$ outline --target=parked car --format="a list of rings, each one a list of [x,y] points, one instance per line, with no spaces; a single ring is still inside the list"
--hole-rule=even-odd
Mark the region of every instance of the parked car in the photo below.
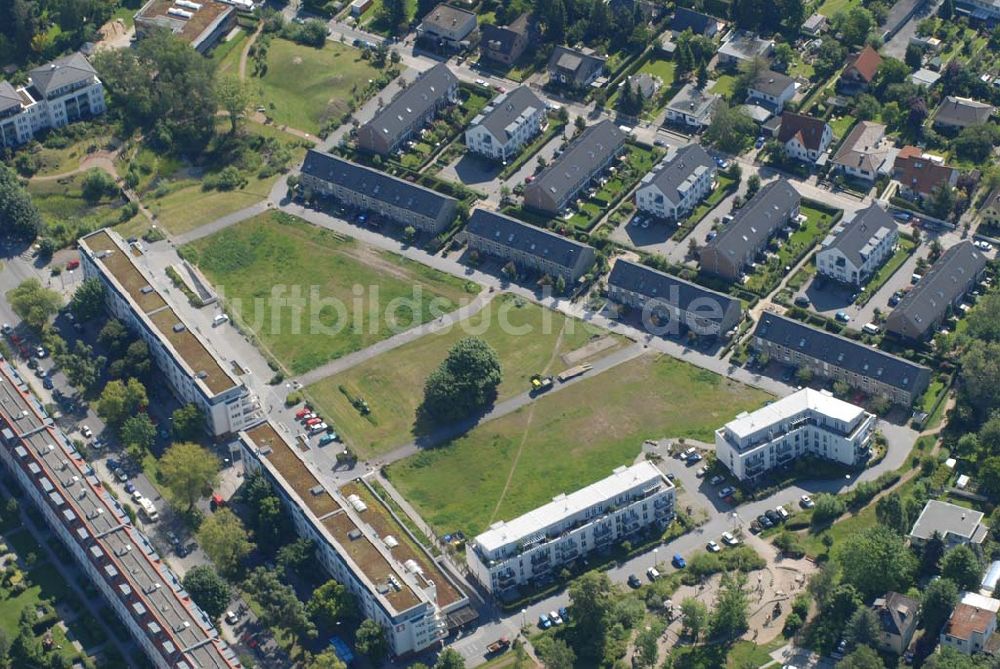
[[[767,529],[773,527],[773,523],[766,515],[762,514],[755,519],[763,529]]]
[[[301,420],[305,418],[307,414],[311,413],[311,409],[308,407],[304,407],[295,413],[295,419]]]
[[[225,615],[225,621],[231,625],[235,625],[239,620],[238,616],[232,611],[227,611]]]
[[[890,297],[888,301],[889,306],[894,307],[900,302],[903,296],[903,291],[896,290]]]
[[[709,541],[707,544],[707,548],[709,552],[716,553],[721,552],[721,548],[717,542],[713,541]]]
[[[80,429],[82,436],[89,439],[93,436],[93,432],[88,425],[83,425]]]
[[[767,519],[771,521],[772,525],[776,525],[780,523],[782,519],[776,511],[771,509],[769,509],[763,513]]]
[[[686,566],[686,562],[682,555],[678,554],[673,555],[672,562],[673,566],[678,569],[684,569]]]
[[[52,381],[50,376],[46,376],[43,380],[43,387],[48,390],[52,390],[54,387],[53,381]]]
[[[849,315],[844,311],[838,311],[835,315],[835,319],[840,322],[846,323],[851,320]]]
[[[721,499],[728,497],[734,493],[736,489],[731,486],[726,486],[718,492],[718,497]]]
[[[707,473],[708,470],[706,466],[703,466],[696,471],[696,477],[700,478],[704,477]]]
[[[804,508],[809,509],[807,508],[812,508],[815,504],[811,498],[808,494],[803,494],[800,498],[800,505]]]
[[[641,587],[641,582],[639,578],[634,574],[630,574],[627,580],[627,584],[634,589]]]
[[[329,429],[329,426],[325,422],[321,422],[311,426],[309,429],[311,434],[317,434],[325,431]]]
[[[687,459],[688,464],[693,464],[698,462],[702,460],[703,456],[698,452],[694,452],[694,453],[688,456]]]
[[[714,475],[710,481],[710,484],[714,486],[723,483],[725,480],[724,476],[720,475]]]
[[[811,303],[808,297],[804,295],[799,295],[794,298],[793,303],[797,306],[803,308],[808,308],[811,304]]]
[[[559,616],[557,612],[553,610],[548,614],[550,619],[554,625],[561,625],[563,622],[562,618]]]
[[[782,506],[778,505],[775,509],[775,511],[778,515],[781,521],[786,521],[790,516],[789,512]]]
[[[739,539],[729,532],[725,532],[721,535],[721,539],[724,544],[730,546],[735,546],[740,543]]]
[[[552,623],[546,614],[541,614],[539,617],[538,625],[541,629],[545,630],[551,627]]]
[[[305,421],[305,424],[310,427],[311,427],[322,422],[323,422],[321,418],[317,417],[313,417]]]
[[[35,353],[36,357],[40,358],[44,358],[47,356],[47,352],[43,346],[36,346]]]
[[[650,567],[646,573],[647,576],[650,581],[655,581],[660,578],[660,572],[654,567]]]
[[[336,441],[338,435],[331,433],[327,433],[320,437],[319,442],[318,442],[320,446],[324,446],[332,442]]]
[[[898,220],[903,221],[908,221],[912,218],[912,214],[908,212],[904,211],[896,211],[891,215]]]
[[[128,481],[128,476],[126,472],[118,466],[113,472],[114,475],[119,482],[124,483]]]

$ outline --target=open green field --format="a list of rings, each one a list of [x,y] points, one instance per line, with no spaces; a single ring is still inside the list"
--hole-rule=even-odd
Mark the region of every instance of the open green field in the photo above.
[[[238,77],[239,73],[239,64],[242,52],[249,37],[246,31],[241,29],[232,39],[222,42],[215,47],[208,56],[215,64],[216,73],[223,76]]]
[[[29,182],[28,189],[36,206],[41,214],[47,236],[51,237],[59,247],[70,245],[80,236],[106,226],[113,226],[119,223],[124,200],[117,197],[105,196],[92,205],[82,197],[82,184],[85,174],[81,173],[71,177],[55,180],[33,180]]]
[[[323,415],[331,418],[339,433],[366,458],[410,442],[420,432],[415,420],[425,380],[447,355],[452,345],[460,339],[474,333],[485,340],[498,352],[505,378],[499,389],[499,399],[504,399],[529,390],[531,374],[557,374],[580,362],[565,363],[559,356],[579,349],[606,332],[524,300],[506,295],[495,299],[478,313],[446,331],[427,335],[308,387],[307,392]],[[362,417],[339,387],[345,387],[352,397],[363,397],[373,410],[369,416]],[[613,348],[617,348],[621,341],[616,339]],[[599,352],[605,355],[611,348]]]
[[[762,646],[750,641],[741,640],[731,645],[715,644],[697,646],[677,645],[670,654],[670,666],[676,669],[741,669],[745,667],[754,667],[769,666],[770,656],[769,654],[786,643],[786,639],[780,636],[776,639]]]
[[[38,167],[33,176],[49,176],[63,174],[79,168],[81,162],[90,152],[106,148],[112,139],[111,132],[102,132],[100,128],[95,127],[94,132],[71,143],[67,146],[58,148],[43,146],[32,155]]]
[[[829,123],[835,137],[840,138],[844,138],[853,126],[856,119],[850,115],[844,115],[830,120]]]
[[[647,73],[660,78],[662,85],[660,92],[670,90],[674,84],[676,65],[674,60],[662,58],[654,57],[648,60],[637,70],[636,74]],[[612,96],[608,99],[608,107],[615,109],[621,88],[617,88]],[[659,97],[660,93],[653,97],[656,99]]]
[[[847,11],[862,3],[858,0],[824,0],[816,11],[824,16],[831,17],[841,11]]]
[[[361,51],[350,46],[328,41],[322,49],[300,45],[284,39],[272,39],[268,50],[267,71],[263,78],[254,80],[260,87],[267,113],[278,125],[286,125],[316,135],[327,119],[339,118],[350,111],[348,102],[367,87],[370,80],[378,78],[382,74],[361,57]]]
[[[736,82],[736,76],[729,74],[722,74],[716,78],[715,81],[709,92],[726,97],[731,96],[734,90]]]
[[[175,157],[156,153],[145,147],[141,148],[131,161],[139,173],[139,183],[136,189],[144,203],[157,218],[157,222],[173,234],[181,234],[221,217],[257,203],[267,198],[275,182],[281,177],[281,173],[268,174],[261,172],[268,157],[256,150],[231,150],[226,147],[228,123],[225,119],[219,119],[220,133],[206,151],[206,165],[192,166]],[[296,139],[274,127],[247,122],[241,131],[247,135],[271,139],[285,148],[286,166],[300,163],[305,154],[305,140]],[[229,190],[205,189],[203,185],[205,178],[217,174],[228,165],[236,166],[247,180],[243,186]],[[127,171],[128,163],[120,159],[118,169],[121,175]]]
[[[183,247],[184,256],[197,264],[226,298],[228,311],[255,333],[259,344],[290,372],[302,373],[348,353],[365,348],[398,332],[431,319],[431,301],[442,314],[459,307],[459,301],[472,298],[463,281],[390,253],[380,251],[283,213],[265,213]],[[302,306],[298,309],[271,302],[272,291],[286,299],[300,292]],[[397,298],[408,301],[393,311],[391,301]],[[354,288],[363,289],[359,298]]]
[[[714,430],[740,412],[759,408],[771,395],[667,356],[648,354],[552,394],[516,412],[483,425],[445,446],[429,450],[389,466],[387,472],[396,487],[440,534],[461,530],[472,537],[497,520],[514,518],[546,502],[559,493],[570,492],[609,475],[616,466],[633,463],[644,439],[671,436],[713,441]]]

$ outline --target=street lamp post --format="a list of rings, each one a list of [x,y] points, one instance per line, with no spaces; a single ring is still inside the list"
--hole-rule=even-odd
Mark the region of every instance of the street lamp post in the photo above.
[[[522,608],[521,612],[522,620],[522,624],[521,626],[522,628],[526,627],[526,608]]]
[[[652,566],[655,568],[657,564],[657,558],[658,548],[654,548],[652,552],[653,554],[653,562]]]

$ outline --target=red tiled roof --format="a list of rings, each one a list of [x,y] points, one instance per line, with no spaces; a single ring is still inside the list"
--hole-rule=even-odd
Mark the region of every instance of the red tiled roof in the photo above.
[[[990,611],[962,603],[956,605],[945,631],[947,635],[968,641],[974,632],[985,633],[995,614]]]
[[[848,69],[853,68],[866,83],[870,83],[873,79],[882,60],[878,52],[870,46],[866,46],[862,51],[851,57],[848,63]]]
[[[820,150],[823,136],[826,125],[825,121],[809,116],[786,112],[782,116],[778,137],[778,141],[784,144],[794,138],[798,138],[799,142],[807,149],[816,151]]]
[[[928,194],[937,186],[944,183],[949,183],[955,170],[947,165],[938,164],[924,157],[919,147],[907,146],[900,150],[894,165],[895,178],[905,187],[919,194]]]

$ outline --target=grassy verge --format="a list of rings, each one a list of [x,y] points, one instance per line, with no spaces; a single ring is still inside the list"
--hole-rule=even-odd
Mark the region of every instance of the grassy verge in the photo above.
[[[666,356],[646,355],[541,399],[513,413],[483,425],[446,446],[427,451],[389,466],[387,472],[396,487],[440,534],[462,530],[468,536],[475,536],[496,519],[511,519],[534,508],[562,492],[569,492],[609,475],[616,466],[633,462],[644,439],[668,436],[710,440],[716,428],[738,412],[757,408],[770,398],[768,394]]]
[[[764,263],[759,265],[744,286],[749,291],[762,296],[771,293],[786,274],[785,268],[796,265],[829,230],[839,217],[840,209],[833,213],[803,203],[800,209],[806,219],[779,247],[775,255],[771,257]]]
[[[889,279],[906,261],[916,248],[917,244],[911,238],[900,236],[897,250],[882,266],[861,292],[855,302],[859,306],[865,306]]]
[[[466,282],[387,252],[380,251],[282,213],[265,213],[182,248],[185,257],[199,265],[211,282],[227,296],[227,309],[236,321],[246,324],[266,350],[292,372],[301,373],[455,309],[461,300],[470,298]],[[298,300],[296,308],[288,299]]]
[[[595,336],[608,333],[561,314],[511,296],[501,296],[475,315],[444,331],[427,335],[308,387],[306,392],[324,415],[333,419],[339,433],[363,456],[370,457],[407,443],[423,432],[425,428],[415,422],[425,380],[447,355],[448,350],[461,338],[473,333],[487,341],[498,353],[505,378],[499,389],[499,399],[503,400],[528,390],[531,375],[537,373],[557,374],[569,367],[559,356],[583,347]],[[365,398],[371,408],[370,415],[360,416],[347,396]]]

